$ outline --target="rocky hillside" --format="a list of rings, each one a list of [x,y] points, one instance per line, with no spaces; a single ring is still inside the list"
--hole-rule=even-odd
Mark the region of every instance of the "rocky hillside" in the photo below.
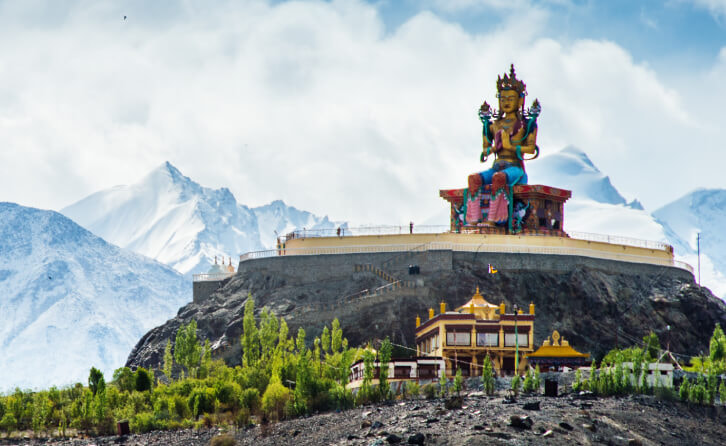
[[[568,256],[476,253],[457,253],[439,251],[427,253],[330,255],[326,256],[286,256],[242,262],[237,274],[207,300],[182,307],[175,318],[147,333],[138,343],[128,358],[127,366],[158,367],[166,341],[173,338],[180,324],[196,319],[201,339],[209,339],[216,348],[215,354],[233,364],[240,360],[239,339],[242,328],[242,308],[249,295],[254,298],[258,309],[265,306],[286,319],[292,331],[301,326],[307,330],[309,340],[320,333],[322,326],[337,316],[351,345],[357,345],[370,339],[390,336],[395,343],[412,346],[416,314],[425,319],[429,307],[437,309],[442,299],[451,308],[466,303],[478,285],[483,295],[492,303],[517,304],[524,308],[532,301],[536,306],[535,343],[539,344],[556,329],[578,349],[598,357],[616,345],[632,345],[653,329],[676,354],[693,355],[706,350],[715,323],[726,326],[726,304],[705,288],[696,286],[690,273],[680,269]],[[408,280],[412,286],[361,297],[361,290],[372,290],[387,283],[375,272],[354,272],[357,264],[372,264],[396,278]],[[421,276],[407,276],[407,266],[413,263],[421,265]],[[496,275],[487,273],[490,262],[500,270]]]

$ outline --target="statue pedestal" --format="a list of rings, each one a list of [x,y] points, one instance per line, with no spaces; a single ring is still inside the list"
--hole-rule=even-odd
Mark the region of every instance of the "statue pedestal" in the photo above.
[[[571,191],[543,185],[515,185],[512,190],[513,204],[520,202],[524,205],[529,205],[522,221],[521,230],[518,234],[531,234],[567,237],[563,229],[564,219],[564,202],[571,197]],[[474,232],[492,234],[509,234],[508,225],[495,225],[487,221],[476,223],[464,223],[459,220],[457,210],[464,204],[464,193],[466,189],[440,190],[440,196],[450,203],[451,209],[450,216],[451,232]],[[483,189],[482,210],[489,206],[488,197],[491,186],[487,185]]]

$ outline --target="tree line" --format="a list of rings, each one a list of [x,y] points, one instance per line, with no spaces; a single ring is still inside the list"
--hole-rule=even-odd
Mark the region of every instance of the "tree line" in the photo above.
[[[350,408],[356,403],[352,394],[346,387],[351,363],[362,355],[362,350],[349,347],[337,319],[323,329],[319,337],[314,338],[309,349],[305,330],[300,327],[295,337],[291,337],[286,322],[264,308],[259,313],[259,323],[255,319],[254,300],[249,297],[244,308],[241,366],[230,367],[220,360],[213,360],[209,343],[198,341],[195,320],[180,327],[173,342],[167,342],[160,371],[122,367],[114,371],[112,380],[108,384],[99,369],[91,368],[87,383],[35,392],[18,390],[0,397],[0,430],[9,436],[14,432],[31,430],[37,435],[66,436],[72,434],[104,435],[114,433],[117,421],[128,420],[131,430],[138,433],[161,429],[171,429],[221,425],[246,426],[254,421],[265,423],[325,410]]]

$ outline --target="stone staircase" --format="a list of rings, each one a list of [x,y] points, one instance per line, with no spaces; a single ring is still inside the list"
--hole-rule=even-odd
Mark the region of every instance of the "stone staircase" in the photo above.
[[[403,288],[416,288],[417,286],[416,281],[410,280],[401,280],[384,270],[372,264],[356,264],[354,267],[354,272],[370,272],[387,282],[387,284],[380,287],[376,288],[376,292],[384,292],[388,290]]]

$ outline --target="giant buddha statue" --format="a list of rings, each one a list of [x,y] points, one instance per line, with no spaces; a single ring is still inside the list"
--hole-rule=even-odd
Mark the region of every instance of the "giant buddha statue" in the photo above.
[[[479,160],[484,163],[494,153],[495,159],[491,168],[469,176],[467,196],[469,200],[467,222],[478,221],[484,217],[490,223],[505,223],[514,212],[520,212],[524,216],[525,209],[512,209],[511,187],[518,184],[527,184],[527,176],[524,166],[525,155],[531,155],[529,159],[538,157],[539,150],[536,144],[537,130],[536,120],[541,110],[539,103],[536,99],[530,108],[525,112],[524,103],[527,93],[525,83],[517,79],[513,64],[509,73],[497,79],[497,95],[499,102],[499,111],[493,110],[485,100],[479,111],[479,116],[483,126],[483,151]],[[489,204],[488,209],[479,210],[480,194],[484,185],[490,185],[486,199]]]
[[[526,86],[516,75],[513,64],[508,74],[498,77],[496,84],[500,110],[495,110],[485,101],[481,106],[478,113],[482,124],[483,151],[480,158],[481,162],[485,162],[494,154],[494,161],[491,168],[468,176],[468,187],[459,189],[444,189],[439,191],[439,195],[450,203],[450,220],[452,232],[470,232],[493,234],[527,234],[567,236],[563,229],[565,201],[571,197],[571,191],[546,185],[529,185],[524,165],[526,160],[535,159],[540,153],[536,143],[538,130],[537,119],[541,110],[539,101],[535,99],[531,106],[525,110]]]
[[[469,191],[477,191],[483,184],[491,184],[494,174],[502,171],[506,176],[507,185],[527,184],[527,177],[524,167],[525,154],[533,155],[530,159],[537,158],[539,150],[536,145],[537,129],[536,119],[541,110],[537,98],[527,112],[524,108],[524,99],[527,94],[525,83],[516,78],[516,73],[512,64],[509,75],[499,76],[497,82],[497,96],[499,100],[499,113],[491,108],[485,100],[479,111],[479,116],[483,125],[483,152],[481,156],[481,162],[486,162],[489,156],[493,153],[495,158],[492,168],[469,176]]]

